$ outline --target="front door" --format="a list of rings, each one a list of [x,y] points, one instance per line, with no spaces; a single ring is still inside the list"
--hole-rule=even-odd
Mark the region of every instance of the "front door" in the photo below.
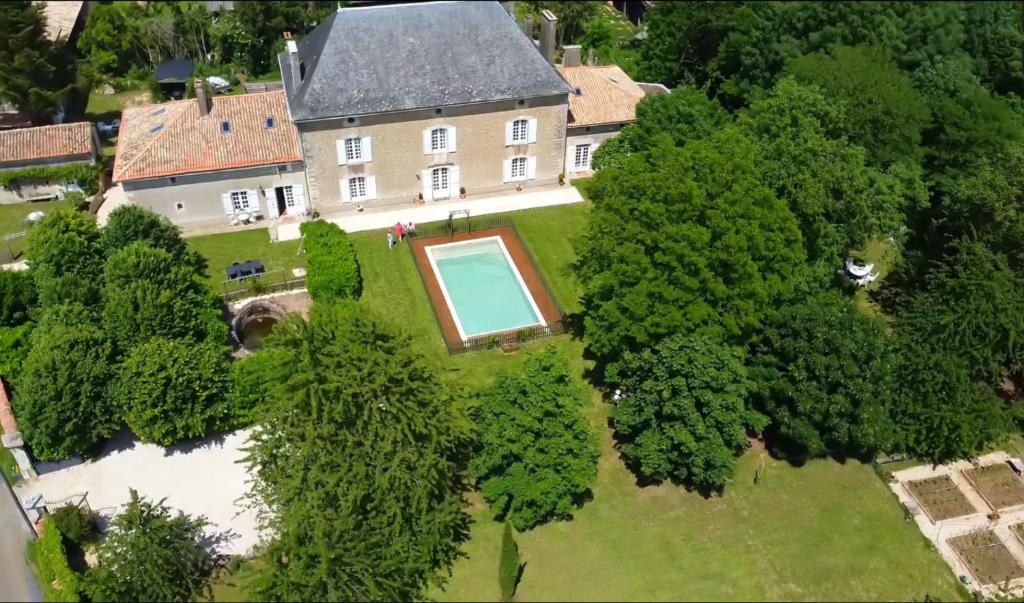
[[[432,185],[433,199],[444,199],[450,197],[450,187],[449,167],[439,167],[432,170]]]
[[[276,202],[278,210],[278,215],[284,215],[287,211],[286,199],[285,194],[284,187],[275,187]]]

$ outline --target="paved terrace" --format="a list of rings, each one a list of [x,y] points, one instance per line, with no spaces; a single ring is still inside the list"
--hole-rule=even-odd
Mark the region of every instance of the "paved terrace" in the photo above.
[[[974,591],[980,591],[987,597],[999,591],[1003,584],[981,585],[947,542],[949,538],[987,528],[992,530],[1017,560],[1024,565],[1024,546],[1011,530],[1010,526],[1024,521],[1024,506],[1017,506],[1000,511],[998,520],[993,522],[986,517],[992,511],[962,473],[975,467],[970,461],[959,461],[954,463],[936,466],[922,465],[894,472],[895,480],[888,484],[904,506],[910,509],[921,531],[932,543],[957,576],[965,576],[969,582],[968,588]],[[946,474],[958,487],[977,512],[968,515],[932,522],[928,515],[920,509],[915,500],[903,484],[908,481],[914,481]],[[1004,452],[996,452],[976,458],[981,466],[1007,462],[1011,457]],[[1009,590],[1018,594],[1024,592],[1024,578],[1010,581]]]

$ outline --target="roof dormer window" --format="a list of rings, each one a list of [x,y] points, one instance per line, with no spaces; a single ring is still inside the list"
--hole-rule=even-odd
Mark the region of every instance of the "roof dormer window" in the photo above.
[[[268,116],[266,119],[266,128],[269,129],[273,129],[275,126],[275,120],[273,116]]]
[[[231,131],[231,127],[229,121],[222,121],[221,124],[221,132],[224,133],[230,133]]]

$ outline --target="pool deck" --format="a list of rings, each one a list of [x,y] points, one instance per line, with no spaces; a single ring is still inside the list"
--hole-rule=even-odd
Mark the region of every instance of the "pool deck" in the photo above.
[[[544,321],[549,326],[559,324],[562,319],[558,306],[548,293],[544,286],[539,272],[530,259],[522,242],[512,228],[504,226],[467,233],[412,239],[409,244],[439,322],[443,336],[449,347],[460,346],[463,342],[445,299],[439,282],[431,266],[426,248],[430,246],[498,236],[500,237],[541,313]]]

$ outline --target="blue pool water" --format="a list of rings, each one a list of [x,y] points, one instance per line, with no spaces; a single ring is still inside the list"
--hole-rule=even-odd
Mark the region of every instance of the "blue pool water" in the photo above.
[[[520,284],[512,267],[495,239],[486,239],[477,242],[428,248],[434,260],[465,337],[512,329],[540,323],[540,318],[532,307],[528,294]]]

